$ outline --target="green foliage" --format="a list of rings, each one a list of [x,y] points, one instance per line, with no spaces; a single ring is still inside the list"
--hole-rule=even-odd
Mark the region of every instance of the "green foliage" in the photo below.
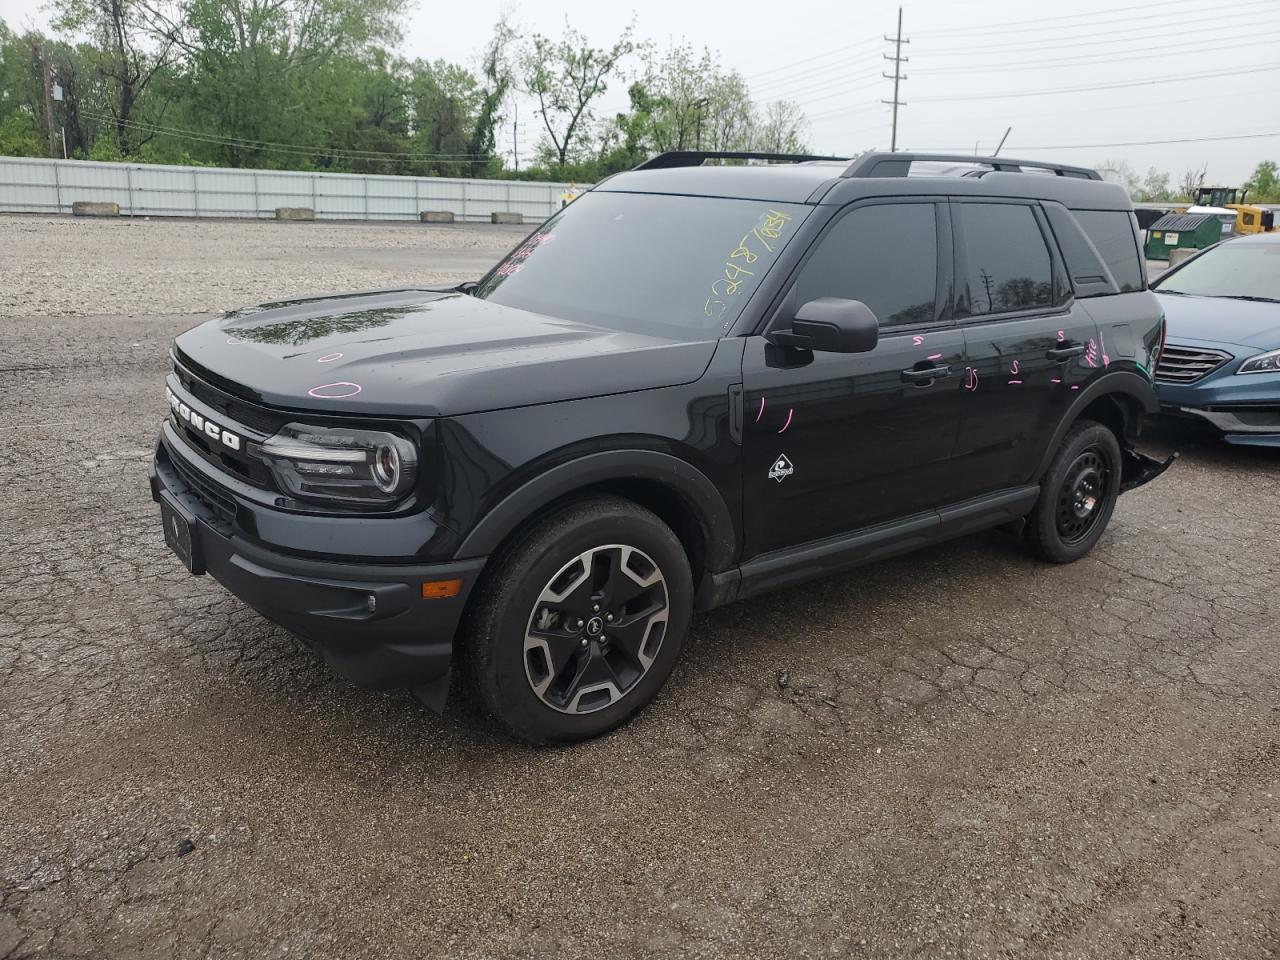
[[[1144,202],[1170,202],[1174,196],[1170,181],[1170,173],[1162,172],[1152,166],[1148,171],[1137,190],[1133,193],[1133,199]]]
[[[1273,203],[1280,202],[1280,178],[1276,161],[1267,160],[1259,163],[1251,177],[1244,185],[1247,191],[1245,198],[1247,202]]]
[[[66,96],[51,105],[57,150],[64,128],[69,156],[94,160],[417,175],[562,179],[586,183],[631,167],[663,149],[803,150],[803,117],[793,103],[753,104],[744,78],[721,68],[713,54],[682,43],[659,55],[633,39],[630,26],[613,42],[597,46],[571,26],[553,38],[536,35],[522,40],[504,17],[497,22],[474,70],[449,61],[407,60],[394,52],[401,18],[412,0],[50,0],[58,36],[18,35],[0,20],[0,154],[48,155],[44,64]],[[536,119],[521,126],[521,144],[535,144],[535,162],[517,171],[504,168],[496,147],[517,88],[538,100]],[[631,80],[628,109],[613,117],[597,117],[601,95],[622,79]]]

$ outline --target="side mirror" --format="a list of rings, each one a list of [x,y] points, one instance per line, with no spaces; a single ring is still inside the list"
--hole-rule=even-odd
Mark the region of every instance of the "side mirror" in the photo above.
[[[868,352],[874,349],[878,342],[879,322],[872,310],[859,300],[825,297],[809,301],[797,310],[789,331],[782,331],[773,335],[772,339],[782,345],[823,352],[850,353]]]

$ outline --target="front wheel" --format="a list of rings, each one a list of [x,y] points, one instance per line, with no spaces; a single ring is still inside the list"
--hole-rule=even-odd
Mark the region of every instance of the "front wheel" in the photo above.
[[[1099,540],[1108,523],[1119,495],[1122,467],[1120,445],[1111,429],[1092,421],[1080,421],[1071,428],[1041,482],[1041,494],[1028,520],[1027,535],[1032,551],[1042,559],[1057,563],[1071,562],[1087,554]]]
[[[595,497],[565,506],[530,527],[504,550],[482,589],[470,627],[467,652],[472,681],[489,713],[516,736],[537,743],[571,742],[593,737],[622,723],[653,698],[675,666],[691,616],[693,592],[689,564],[679,540],[657,516],[629,501],[613,497]]]

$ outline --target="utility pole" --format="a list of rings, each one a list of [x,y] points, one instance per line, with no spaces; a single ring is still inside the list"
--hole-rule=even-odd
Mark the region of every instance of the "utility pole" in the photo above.
[[[884,55],[884,59],[894,63],[894,72],[892,76],[886,73],[881,75],[888,79],[893,79],[893,100],[881,102],[891,104],[893,112],[892,119],[891,152],[896,152],[896,146],[898,122],[898,107],[907,105],[899,99],[899,85],[901,80],[907,79],[906,75],[901,73],[902,64],[908,62],[908,58],[901,56],[902,45],[910,42],[902,37],[902,9],[899,5],[898,12],[896,37],[885,36],[884,39],[895,44],[895,52],[893,56]]]
[[[519,173],[518,131],[518,103],[513,103],[513,157],[515,173]]]
[[[50,157],[56,159],[58,155],[58,150],[53,113],[52,100],[53,96],[51,70],[48,60],[39,46],[37,41],[33,39],[32,44],[33,57],[39,62],[42,74],[44,95],[44,102],[47,125],[47,139]]]

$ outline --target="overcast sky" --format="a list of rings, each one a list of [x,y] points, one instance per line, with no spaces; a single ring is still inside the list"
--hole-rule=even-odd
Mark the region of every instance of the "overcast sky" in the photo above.
[[[1156,3],[1044,0],[911,0],[903,5],[906,65],[899,122],[899,148],[991,151],[1009,125],[1013,128],[1002,155],[1093,165],[1123,158],[1141,175],[1152,165],[1171,173],[1175,184],[1185,170],[1207,162],[1210,181],[1239,186],[1259,160],[1280,158],[1280,0],[1160,0]],[[473,65],[500,11],[509,9],[521,31],[555,35],[567,19],[600,45],[609,45],[635,16],[637,36],[663,45],[683,38],[718,53],[722,63],[745,75],[758,102],[789,98],[799,103],[809,119],[811,144],[818,151],[838,154],[890,146],[890,111],[878,101],[891,98],[892,85],[879,74],[893,66],[881,57],[892,48],[882,38],[896,29],[897,2],[865,0],[855,4],[815,0],[704,2],[685,0],[636,0],[633,6],[578,0],[539,3],[483,0],[438,5],[420,0],[407,19],[401,52],[408,57],[445,58]],[[18,27],[47,24],[43,0],[0,0],[0,16]],[[539,133],[531,106],[519,103],[521,154],[527,159]],[[626,106],[625,80],[609,89],[602,116]],[[510,119],[499,146],[511,151]],[[1204,138],[1204,142],[1119,145]],[[1269,133],[1252,139],[1219,139]]]

